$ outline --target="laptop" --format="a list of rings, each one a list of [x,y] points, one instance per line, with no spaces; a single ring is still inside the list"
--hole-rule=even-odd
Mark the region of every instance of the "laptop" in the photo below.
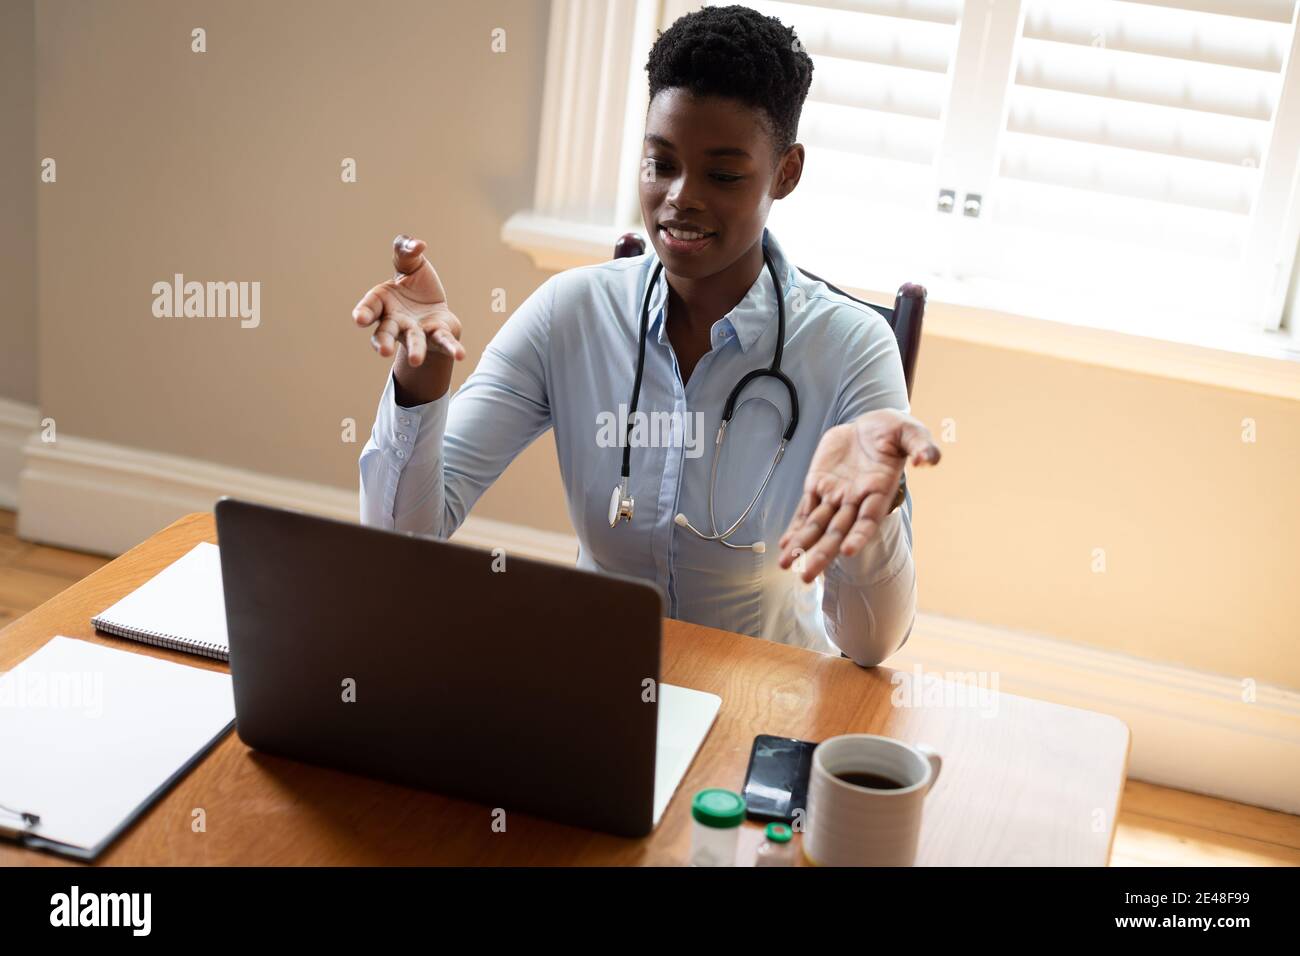
[[[653,586],[628,576],[600,574],[489,550],[223,497],[215,505],[238,736],[258,750],[623,836],[645,836],[657,825],[717,716],[719,696],[661,683],[662,598]]]

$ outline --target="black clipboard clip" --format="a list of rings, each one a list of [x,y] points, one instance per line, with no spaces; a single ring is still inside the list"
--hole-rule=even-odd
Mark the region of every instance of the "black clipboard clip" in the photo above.
[[[40,824],[40,816],[34,813],[16,810],[0,805],[0,837],[6,837],[21,841],[31,833],[33,828]],[[22,821],[21,825],[15,826],[5,822],[2,816],[8,816]]]

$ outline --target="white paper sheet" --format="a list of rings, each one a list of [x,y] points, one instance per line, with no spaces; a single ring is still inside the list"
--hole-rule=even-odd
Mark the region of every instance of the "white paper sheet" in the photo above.
[[[653,803],[653,822],[657,827],[667,806],[680,784],[713,724],[721,704],[721,698],[716,695],[660,682],[658,708],[655,787]]]

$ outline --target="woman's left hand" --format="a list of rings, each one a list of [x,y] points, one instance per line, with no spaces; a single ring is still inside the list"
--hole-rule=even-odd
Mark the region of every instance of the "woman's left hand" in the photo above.
[[[779,566],[788,569],[800,555],[806,555],[801,579],[809,584],[841,553],[851,557],[868,543],[893,505],[905,465],[936,465],[942,456],[925,425],[909,415],[891,408],[868,412],[849,423],[831,428],[822,436],[811,462],[798,509],[778,545],[782,548]]]

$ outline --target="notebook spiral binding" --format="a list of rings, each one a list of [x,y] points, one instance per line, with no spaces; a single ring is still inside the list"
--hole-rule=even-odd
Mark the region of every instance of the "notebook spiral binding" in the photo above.
[[[121,637],[152,645],[199,655],[228,662],[229,658],[229,649],[209,642],[193,641],[183,641],[159,632],[143,629],[124,627],[97,617],[90,622],[97,629]]]

